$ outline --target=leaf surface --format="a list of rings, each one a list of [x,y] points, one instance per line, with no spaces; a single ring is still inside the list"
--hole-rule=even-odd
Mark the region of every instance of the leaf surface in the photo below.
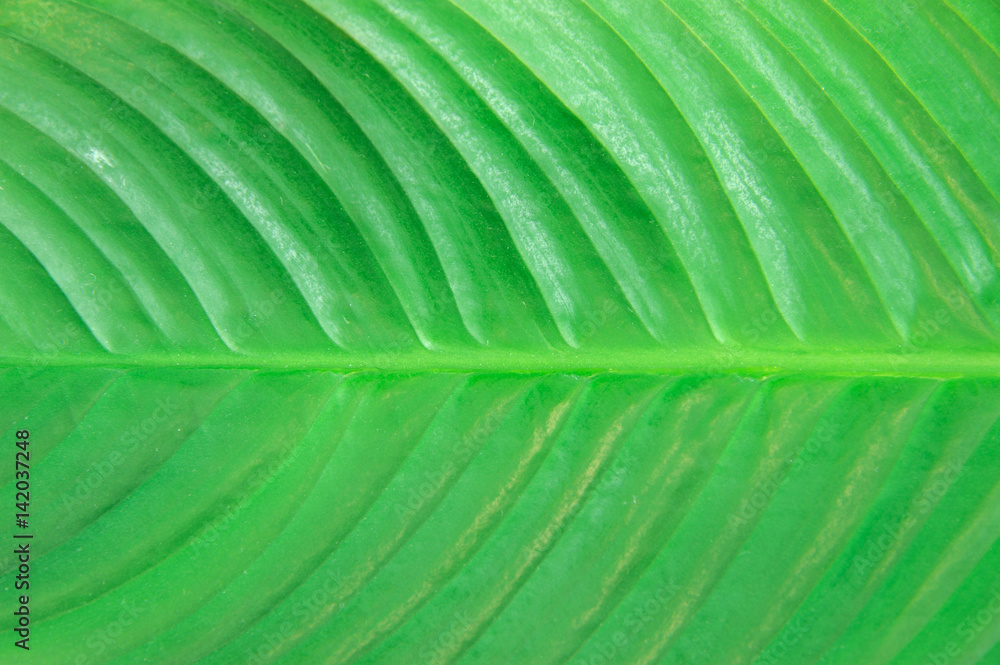
[[[534,3],[418,0],[6,1],[0,9],[0,417],[4,447],[13,459],[19,431],[30,430],[30,527],[3,530],[31,538],[31,651],[3,643],[4,663],[264,663],[991,663],[1000,655],[1000,116],[1000,11],[988,0],[862,3],[802,0],[540,0]],[[16,556],[0,557],[6,617],[16,611]],[[11,500],[18,490],[12,470],[0,483]]]

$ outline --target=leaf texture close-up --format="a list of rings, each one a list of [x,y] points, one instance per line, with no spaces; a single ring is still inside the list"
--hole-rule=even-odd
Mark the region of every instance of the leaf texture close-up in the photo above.
[[[0,469],[0,663],[39,665],[284,665],[369,664],[1000,665],[1000,4],[982,0],[0,0]]]

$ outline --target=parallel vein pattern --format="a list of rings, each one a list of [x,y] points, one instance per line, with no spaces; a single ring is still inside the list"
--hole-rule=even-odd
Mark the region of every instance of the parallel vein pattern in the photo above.
[[[931,349],[995,350],[1000,322],[1000,172],[1000,85],[996,5],[989,3],[891,3],[882,11],[824,2],[555,0],[533,3],[367,0],[162,2],[11,0],[0,13],[0,187],[0,244],[19,275],[1,286],[4,355],[21,358],[179,353],[251,357],[275,348],[304,353],[515,350],[539,354],[568,349],[823,348],[885,352]],[[30,317],[22,314],[36,301],[52,303]]]
[[[33,478],[38,494],[33,604],[36,663],[455,662],[904,663],[945,648],[959,623],[978,616],[1000,593],[1000,484],[1000,385],[996,381],[867,379],[441,374],[410,376],[219,370],[50,370],[3,374],[4,436],[29,425],[35,439]],[[970,639],[964,654],[992,647],[1000,637],[994,612]],[[0,572],[7,577],[15,562],[6,557]],[[127,618],[128,631],[108,629]],[[286,415],[276,421],[266,404]]]
[[[994,0],[235,0],[3,0],[0,20],[0,449],[31,430],[31,650],[25,662],[47,665],[429,663],[950,665],[1000,662],[1000,26]],[[0,615],[12,618],[18,559],[0,553]],[[16,478],[3,474],[1,497],[16,496]],[[3,643],[0,663],[26,656]]]

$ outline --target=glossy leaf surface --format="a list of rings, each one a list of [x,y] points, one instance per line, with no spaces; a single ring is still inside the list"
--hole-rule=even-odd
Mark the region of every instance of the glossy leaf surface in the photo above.
[[[4,663],[673,663],[1000,663],[1000,9],[988,0],[868,3],[801,0],[482,0],[155,0],[6,1],[0,7],[0,425],[11,471],[2,477],[6,537],[31,531],[31,651],[0,644]],[[16,431],[31,430],[31,528],[19,530],[14,521]],[[16,611],[16,556],[0,557],[5,617]]]

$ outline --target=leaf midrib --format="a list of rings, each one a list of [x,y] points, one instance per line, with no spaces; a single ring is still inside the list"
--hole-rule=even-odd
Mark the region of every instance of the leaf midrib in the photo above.
[[[594,373],[603,372],[673,374],[688,373],[733,374],[755,376],[781,374],[820,374],[850,376],[886,375],[890,376],[947,378],[968,377],[1000,377],[1000,351],[927,351],[898,353],[867,351],[775,351],[744,349],[692,350],[637,349],[532,352],[509,350],[311,353],[271,353],[256,355],[165,353],[138,355],[86,354],[67,356],[46,356],[0,357],[0,368],[32,367],[156,368],[334,371],[378,371],[395,373],[450,372]]]

